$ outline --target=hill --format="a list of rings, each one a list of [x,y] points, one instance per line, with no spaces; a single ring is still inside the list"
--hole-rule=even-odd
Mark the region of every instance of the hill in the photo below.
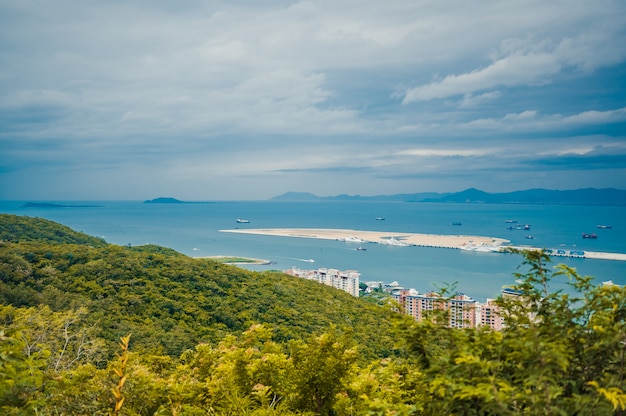
[[[148,350],[161,350],[174,357],[201,342],[217,342],[228,334],[239,334],[254,324],[265,323],[272,327],[277,340],[300,339],[335,325],[342,330],[349,331],[372,354],[389,354],[393,345],[389,332],[388,315],[383,309],[335,289],[306,280],[289,277],[279,272],[256,273],[208,259],[190,258],[173,250],[153,245],[134,247],[112,245],[48,220],[0,214],[2,280],[0,284],[0,303],[23,307],[47,305],[54,311],[68,310],[80,305],[88,309],[87,321],[99,328],[97,336],[113,346],[121,336],[132,332],[137,347]],[[368,330],[372,327],[379,328],[374,333]]]
[[[183,201],[173,198],[169,197],[160,197],[149,200],[145,200],[144,203],[149,204],[183,204],[187,202]]]
[[[537,251],[525,252],[521,271],[515,273],[511,294],[495,300],[490,318],[503,318],[503,329],[450,327],[465,321],[465,307],[445,308],[447,289],[441,289],[441,301],[434,300],[419,322],[318,283],[269,272],[255,273],[205,259],[194,259],[160,246],[122,247],[87,237],[50,221],[1,214],[0,273],[0,415],[250,415],[263,416],[437,415],[446,414],[481,415],[623,415],[626,410],[624,341],[626,337],[626,289],[615,285],[592,286],[592,278],[577,275],[575,269],[564,267],[552,271],[547,254]],[[552,277],[569,277],[576,296],[550,290]]]
[[[351,195],[341,195],[322,197],[309,193],[288,192],[273,198],[271,200],[284,201],[376,201],[424,202],[469,203],[518,204],[569,205],[592,205],[615,206],[626,206],[626,190],[622,190],[611,188],[600,189],[590,188],[571,190],[560,190],[534,189],[502,193],[489,193],[473,188],[454,193],[423,193],[367,196]]]
[[[0,214],[0,241],[19,243],[24,241],[56,244],[77,244],[95,247],[103,247],[107,245],[106,241],[100,238],[90,236],[81,232],[77,232],[68,227],[62,225],[45,219],[4,214]]]

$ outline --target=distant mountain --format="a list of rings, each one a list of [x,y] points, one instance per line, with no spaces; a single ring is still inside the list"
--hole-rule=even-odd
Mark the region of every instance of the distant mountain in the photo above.
[[[324,199],[324,197],[320,197],[308,192],[288,192],[281,195],[272,198],[269,200],[280,201],[313,201],[317,200]]]
[[[413,202],[479,203],[504,204],[533,204],[556,205],[593,205],[626,206],[626,190],[607,188],[602,189],[590,188],[571,190],[532,189],[505,193],[488,193],[475,188],[471,188],[455,193],[424,193],[371,196],[372,197],[343,195],[320,197],[310,193],[291,192],[272,198],[272,200],[287,201],[327,201],[331,200],[344,201],[390,201]]]
[[[143,202],[145,203],[154,204],[182,204],[187,202],[183,201],[174,198],[168,197],[160,197],[151,200],[147,200]]]
[[[443,194],[431,192],[426,193],[404,194],[385,195],[373,196],[350,195],[344,194],[322,197],[311,193],[303,192],[288,192],[269,199],[273,201],[287,201],[291,202],[304,201],[389,201],[412,202],[419,202],[428,198],[436,198],[449,194]]]
[[[534,189],[504,193],[488,193],[472,188],[464,191],[444,196],[440,198],[427,199],[421,202],[442,202],[465,203],[487,203],[510,204],[533,204],[556,205],[607,205],[622,206],[626,205],[626,191],[610,188],[603,189],[589,188],[573,190],[558,190]]]

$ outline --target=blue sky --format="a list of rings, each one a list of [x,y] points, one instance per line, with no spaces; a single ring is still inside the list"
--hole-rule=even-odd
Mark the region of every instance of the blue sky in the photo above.
[[[238,200],[265,199],[291,190],[322,195],[350,194],[373,195],[434,191],[452,192],[474,187],[493,193],[533,188],[560,189],[626,187],[626,2],[604,0],[408,1],[166,1],[0,0],[0,199],[55,200],[138,199],[170,196],[186,200]]]

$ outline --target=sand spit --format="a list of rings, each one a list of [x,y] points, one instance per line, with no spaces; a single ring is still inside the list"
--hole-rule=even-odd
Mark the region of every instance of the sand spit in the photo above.
[[[398,246],[415,246],[460,249],[466,249],[479,252],[495,252],[510,246],[510,241],[502,238],[481,236],[402,233],[345,229],[292,228],[268,228],[266,229],[239,229],[219,230],[223,232],[291,237],[335,240],[359,243],[374,243]],[[592,259],[626,261],[626,253],[613,253],[584,251],[584,256],[566,256]],[[537,247],[519,246],[514,248],[525,250],[541,250]]]
[[[223,232],[252,234],[291,237],[336,240],[353,242],[374,243],[402,246],[400,245],[446,248],[460,248],[466,246],[490,246],[497,247],[509,244],[509,240],[500,238],[480,236],[450,235],[403,233],[341,229],[274,228],[269,229],[241,229],[219,230]]]

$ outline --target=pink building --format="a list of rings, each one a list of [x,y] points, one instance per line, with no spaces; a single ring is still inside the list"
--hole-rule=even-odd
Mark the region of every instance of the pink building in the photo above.
[[[500,310],[494,299],[487,299],[486,303],[482,304],[478,303],[477,314],[477,322],[482,326],[488,326],[495,330],[501,330],[503,327],[503,319],[500,315]]]
[[[392,296],[399,304],[403,312],[408,315],[419,321],[430,315],[436,310],[445,311],[447,315],[448,323],[448,327],[463,328],[477,327],[476,313],[477,302],[472,298],[463,294],[458,294],[449,299],[442,298],[437,292],[428,292],[424,294],[420,294],[413,289],[409,290],[400,290],[392,292]]]
[[[477,302],[472,298],[460,293],[450,298],[444,298],[434,291],[421,294],[414,289],[399,289],[391,292],[391,296],[400,306],[401,311],[419,321],[423,320],[437,310],[446,312],[449,327],[458,328],[474,328],[480,326],[487,326],[494,330],[501,330],[505,324],[504,319],[501,315],[499,306],[494,299],[488,299],[485,303]],[[503,289],[502,294],[503,298],[519,296],[519,292],[509,289]]]

